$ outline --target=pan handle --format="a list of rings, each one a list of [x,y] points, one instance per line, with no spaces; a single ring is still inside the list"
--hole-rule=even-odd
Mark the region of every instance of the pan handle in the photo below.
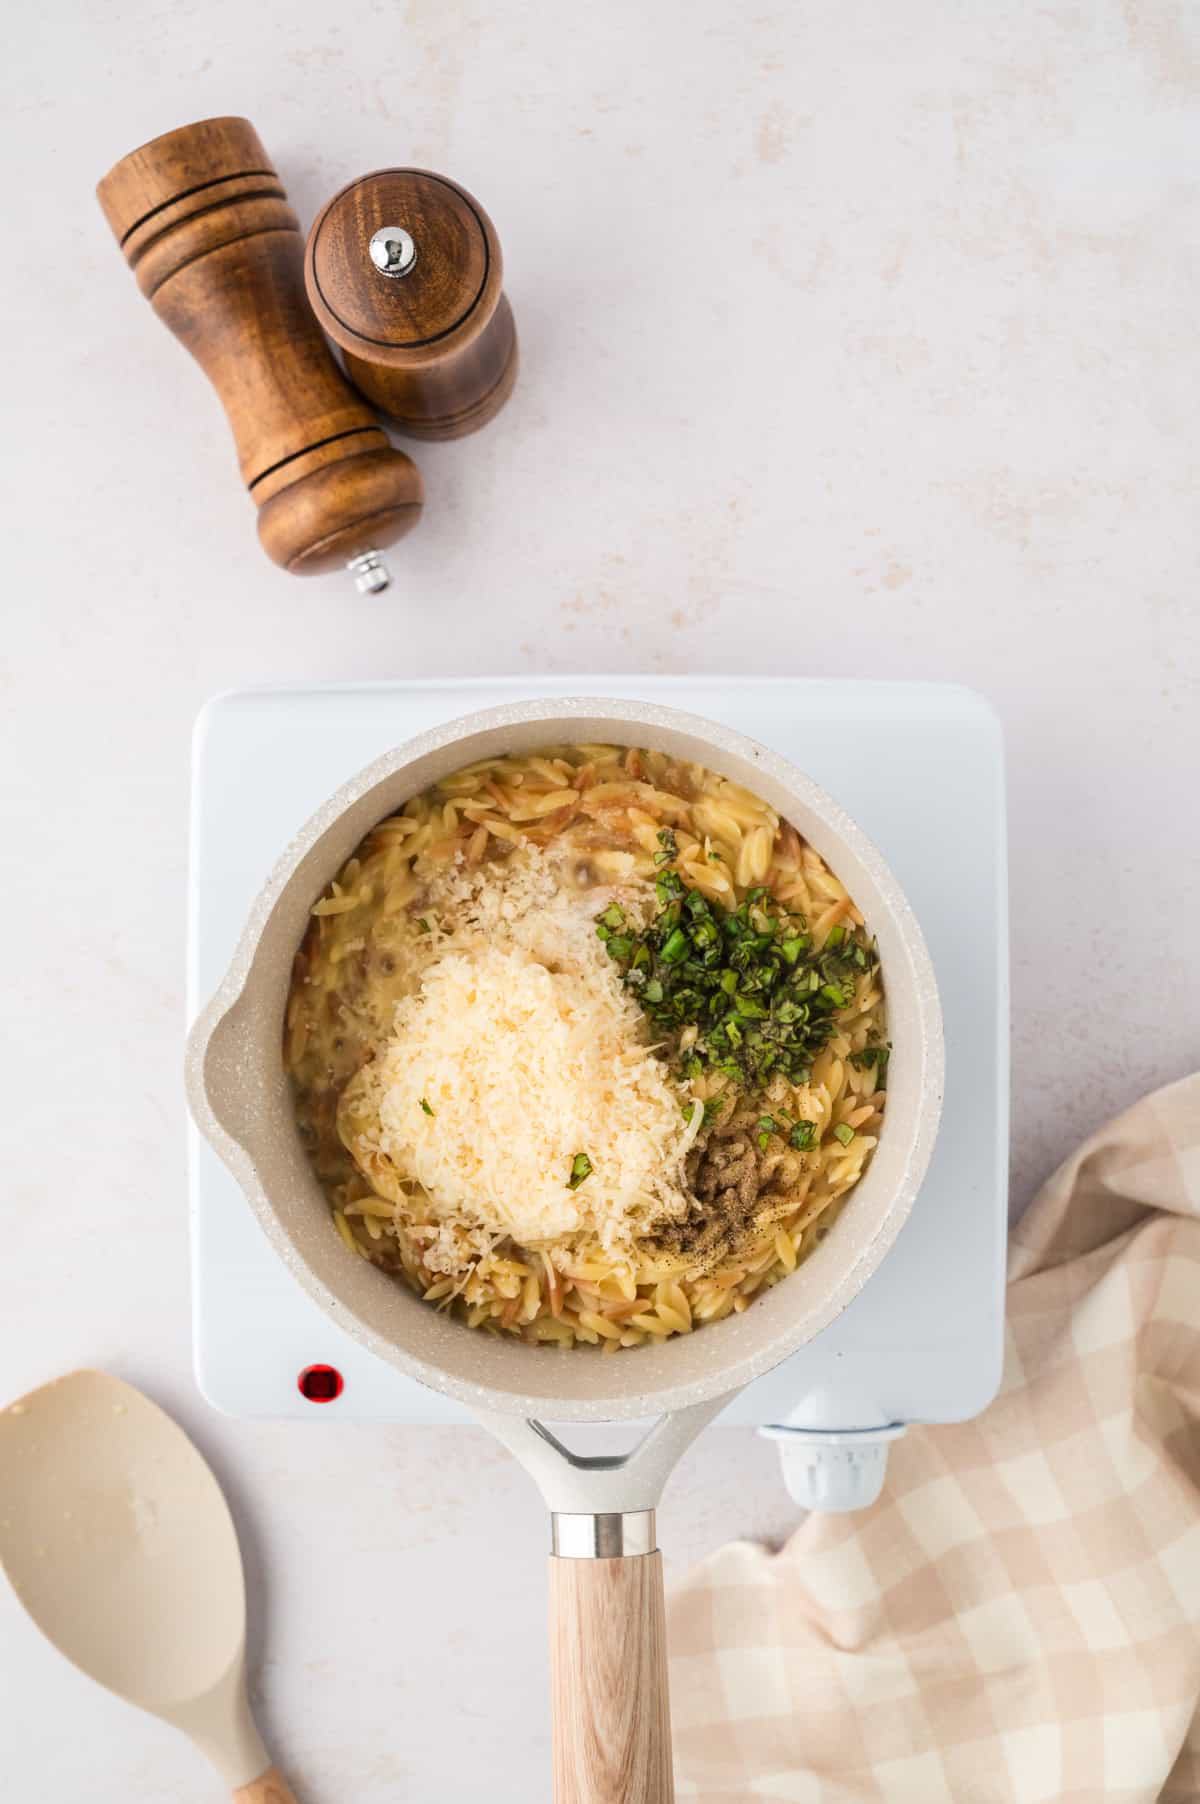
[[[549,1590],[554,1804],[674,1804],[662,1561],[655,1547],[653,1510],[597,1515],[555,1514]]]
[[[574,1454],[542,1421],[476,1407],[478,1418],[517,1458],[537,1484],[553,1515],[553,1551],[550,1567],[550,1624],[555,1804],[673,1804],[662,1562],[656,1547],[654,1510],[669,1472],[698,1433],[729,1401],[729,1392],[704,1398],[658,1420],[625,1455]]]

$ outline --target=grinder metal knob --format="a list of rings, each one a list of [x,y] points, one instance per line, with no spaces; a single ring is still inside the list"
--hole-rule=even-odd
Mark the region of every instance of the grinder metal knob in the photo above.
[[[407,275],[416,263],[416,249],[413,239],[404,228],[397,226],[387,226],[375,231],[369,242],[369,254],[374,265],[384,276],[399,277]]]

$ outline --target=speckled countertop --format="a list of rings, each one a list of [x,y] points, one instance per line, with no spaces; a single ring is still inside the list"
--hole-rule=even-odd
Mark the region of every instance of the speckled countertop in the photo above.
[[[0,1285],[10,1395],[76,1363],[100,1363],[145,1384],[194,1431],[229,1487],[247,1548],[262,1725],[308,1804],[425,1799],[521,1804],[546,1795],[541,1508],[526,1477],[480,1432],[241,1426],[212,1416],[189,1378],[181,1061],[188,736],[194,711],[214,689],[263,681],[545,670],[761,671],[954,678],[990,695],[1009,733],[1012,832],[1015,1194],[1018,1202],[1078,1136],[1135,1093],[1196,1063],[1200,981],[1191,932],[1200,909],[1194,814],[1200,740],[1198,558],[1200,17],[1181,0],[946,6],[662,4],[434,4],[73,4],[14,14],[0,81],[11,229],[1,279],[9,341],[0,478],[6,538],[2,785],[8,846],[3,1142],[10,1232]],[[524,353],[522,380],[504,416],[476,439],[418,450],[429,493],[426,520],[394,557],[397,585],[382,602],[357,600],[337,578],[296,583],[262,560],[217,403],[139,296],[90,195],[95,179],[136,142],[191,119],[228,110],[254,118],[304,221],[350,176],[393,161],[440,168],[476,189],[500,228]],[[216,1787],[186,1745],[77,1680],[2,1602],[0,1760],[14,1789],[42,1804],[215,1797]],[[726,1430],[694,1447],[666,1496],[661,1533],[676,1568],[734,1533],[780,1536],[792,1519],[770,1446]]]

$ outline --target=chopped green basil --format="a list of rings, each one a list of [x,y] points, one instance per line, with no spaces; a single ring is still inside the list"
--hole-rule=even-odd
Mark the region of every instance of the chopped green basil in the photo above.
[[[657,912],[647,928],[636,932],[616,903],[596,917],[596,929],[629,990],[668,1046],[692,1027],[687,1051],[676,1051],[674,1063],[681,1076],[692,1079],[707,1070],[724,1074],[742,1089],[761,1090],[777,1073],[795,1085],[809,1082],[813,1061],[834,1034],[837,1014],[852,1002],[859,975],[877,968],[878,952],[858,927],[837,927],[818,950],[803,916],[780,906],[763,885],[753,888],[737,908],[727,909],[686,886],[678,870],[667,866],[655,875]],[[669,828],[659,836],[663,853],[672,849]]]
[[[880,1089],[885,1089],[891,1049],[890,1042],[869,1045],[859,1052],[851,1054],[851,1063],[858,1069],[874,1069],[876,1085]]]
[[[569,1190],[576,1190],[594,1170],[587,1153],[581,1152],[574,1155],[567,1184]]]
[[[423,1096],[420,1100],[420,1106],[423,1112],[428,1116],[432,1117],[435,1113],[427,1100]]]

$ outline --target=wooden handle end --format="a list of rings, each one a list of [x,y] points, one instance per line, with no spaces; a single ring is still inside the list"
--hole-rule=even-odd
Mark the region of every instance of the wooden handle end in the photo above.
[[[234,1791],[232,1795],[235,1804],[298,1804],[295,1795],[277,1767],[273,1766],[256,1779]]]
[[[550,1630],[555,1804],[674,1804],[661,1554],[606,1559],[550,1558]]]

